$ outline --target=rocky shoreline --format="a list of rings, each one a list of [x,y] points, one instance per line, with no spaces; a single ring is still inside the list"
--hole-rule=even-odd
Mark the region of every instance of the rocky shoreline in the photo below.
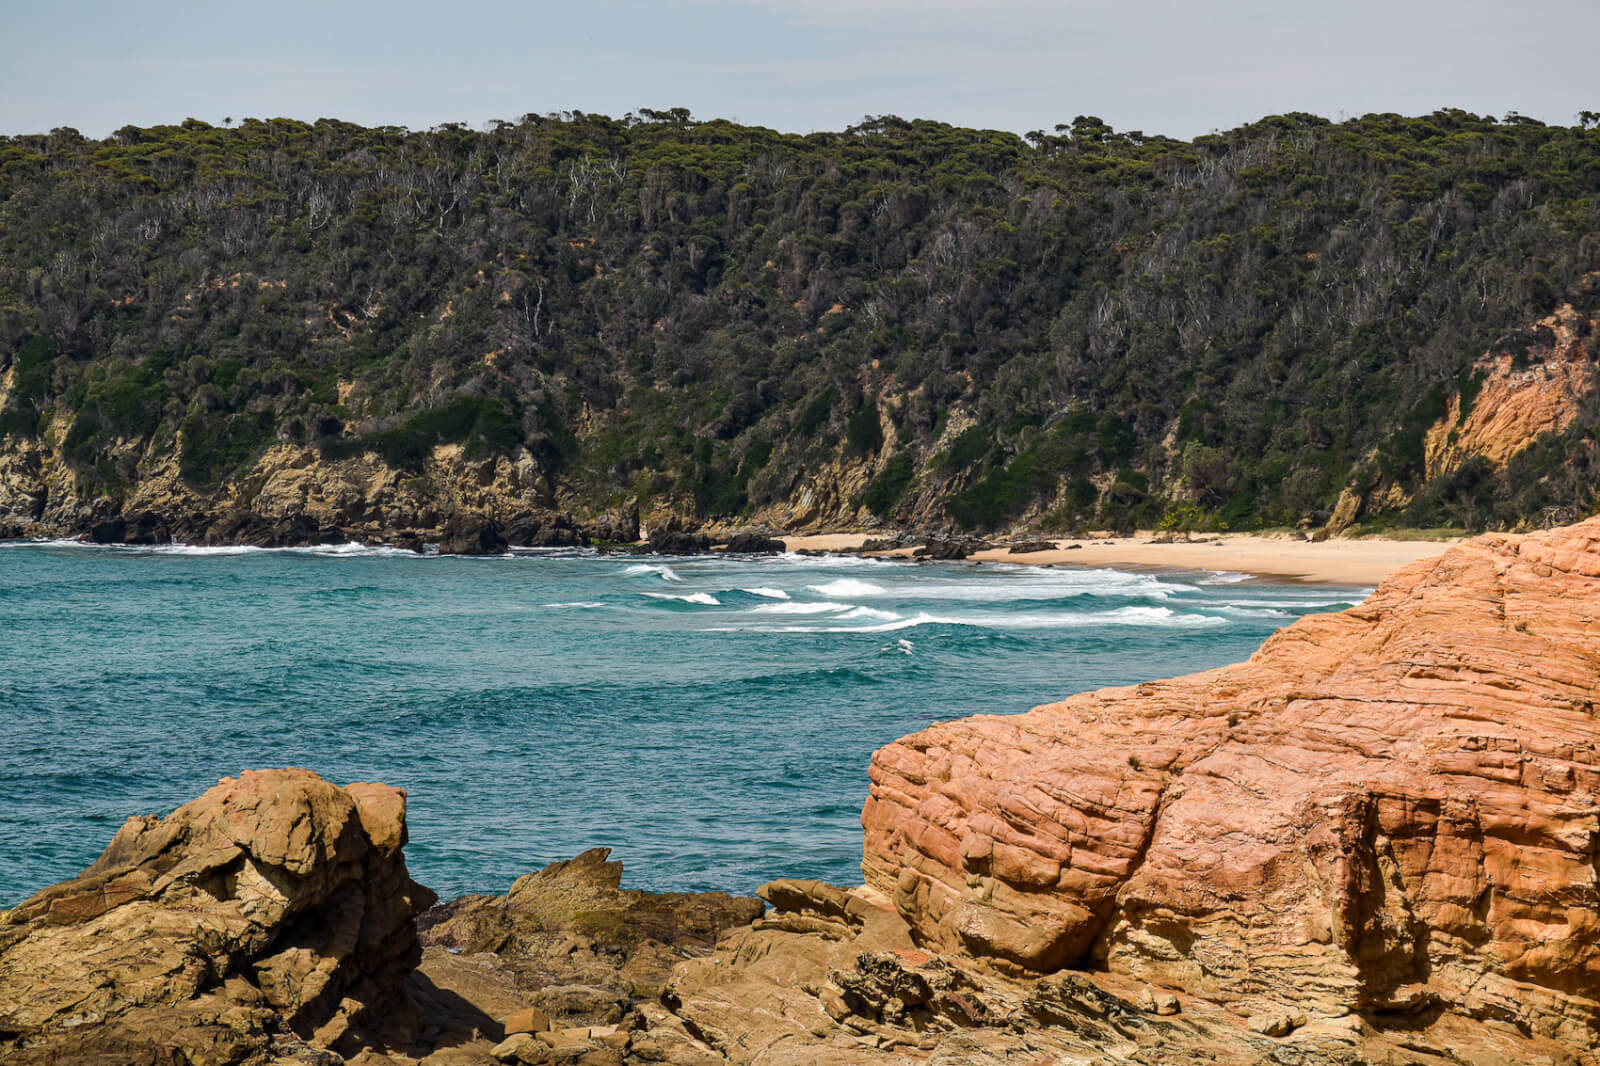
[[[1600,1065],[1600,518],[1544,534],[1483,536],[1398,571],[1358,608],[1295,622],[1245,663],[1183,678],[1088,694],[1021,715],[940,723],[876,753],[864,821],[864,886],[776,879],[749,899],[719,893],[659,894],[621,889],[621,867],[599,849],[520,878],[504,896],[471,896],[441,905],[405,871],[405,792],[379,784],[333,785],[304,770],[246,771],[164,818],[132,818],[85,873],[0,914],[0,1058],[9,1063],[607,1064],[1161,1064],[1165,1063]]]

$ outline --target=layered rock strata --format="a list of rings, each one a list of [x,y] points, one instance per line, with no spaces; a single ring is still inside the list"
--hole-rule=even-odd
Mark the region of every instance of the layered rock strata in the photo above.
[[[877,752],[864,814],[866,882],[891,900],[922,947],[993,959],[1019,974],[1085,966],[1218,1002],[1247,1017],[1301,1011],[1313,1017],[1431,1011],[1496,1022],[1582,1050],[1600,1042],[1600,518],[1542,535],[1486,535],[1396,572],[1359,608],[1303,619],[1274,635],[1247,663],[1167,681],[1086,694],[1015,717],[981,717],[936,725]]]
[[[761,889],[775,909],[749,927],[728,932],[713,956],[681,963],[662,996],[662,1006],[641,1010],[642,1024],[631,1034],[624,1061],[703,1065],[732,1063],[754,1066],[1044,1066],[1189,1066],[1198,1062],[1242,1066],[1589,1066],[1597,1060],[1589,1049],[1434,1010],[1393,1017],[1315,1017],[1297,1006],[1244,1015],[1197,995],[1175,994],[1122,974],[1066,972],[1043,976],[1001,972],[986,959],[917,948],[910,927],[886,898],[866,887],[849,890],[810,882],[779,882]]]
[[[334,1051],[353,1053],[370,1044],[405,1038],[415,1016],[403,994],[404,979],[422,956],[413,920],[435,897],[408,877],[402,853],[406,838],[404,791],[380,785],[356,784],[340,789],[304,770],[244,772],[164,818],[132,818],[122,827],[102,856],[77,878],[45,890],[9,912],[0,912],[0,1059],[8,1063],[327,1061]]]

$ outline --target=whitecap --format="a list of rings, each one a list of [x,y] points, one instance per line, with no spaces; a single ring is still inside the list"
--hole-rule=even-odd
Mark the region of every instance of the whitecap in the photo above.
[[[1229,625],[1227,619],[1211,615],[1179,613],[1165,607],[1126,607],[1104,612],[970,615],[937,615],[921,612],[908,618],[899,618],[865,626],[797,626],[783,628],[782,632],[807,633],[869,633],[888,632],[926,625],[955,625],[1002,630],[1016,630],[1058,628],[1091,628],[1099,626],[1202,628]]]
[[[708,606],[721,606],[720,601],[714,596],[708,593],[701,592],[678,595],[674,594],[656,593],[646,592],[645,596],[658,599],[679,601],[692,604]]]
[[[1252,579],[1255,575],[1247,573],[1228,571],[1208,571],[1209,576],[1198,583],[1205,585],[1224,585],[1241,583]]]
[[[1284,608],[1305,611],[1323,610],[1330,608],[1351,606],[1361,601],[1359,599],[1339,600],[1324,599],[1315,600],[1293,599],[1228,599],[1227,606],[1239,607]]]
[[[147,545],[113,544],[96,544],[80,540],[64,539],[5,541],[3,546],[14,547],[70,548],[92,551],[147,555],[166,555],[188,557],[229,557],[269,553],[280,554],[311,555],[328,558],[377,557],[420,557],[416,552],[385,545],[372,545],[350,542],[338,544],[285,547],[265,547],[250,545],[209,545],[178,543]]]
[[[900,638],[895,642],[898,649],[907,655],[913,655],[915,646],[912,641],[904,638]]]
[[[759,605],[750,609],[750,614],[808,615],[847,611],[851,609],[851,604],[829,601],[787,601],[776,603]]]
[[[669,567],[646,564],[636,564],[628,567],[624,570],[624,576],[637,576],[647,574],[656,574],[664,580],[677,582],[683,579]]]
[[[895,612],[876,609],[864,606],[856,606],[838,617],[842,620],[851,620],[870,619],[892,621],[903,617]]]
[[[781,589],[771,587],[760,586],[749,588],[743,588],[739,590],[748,594],[776,600],[786,600],[790,598],[788,593]]]
[[[953,623],[953,620],[940,618],[923,613],[911,617],[883,622],[875,625],[859,626],[802,626],[786,627],[779,631],[787,633],[875,633],[890,632],[927,624]]]
[[[543,604],[544,607],[553,608],[594,609],[601,608],[605,606],[603,602],[589,601],[576,601],[572,602],[560,602]]]
[[[1160,580],[1154,577],[1102,570],[1092,571],[1044,571],[1025,567],[1002,578],[945,584],[919,583],[908,585],[904,590],[910,598],[975,603],[1001,603],[1019,600],[1036,600],[1073,599],[1081,597],[1111,597],[1166,600],[1176,593],[1191,591],[1190,587]]]
[[[872,583],[849,578],[841,578],[824,584],[807,586],[808,590],[824,596],[844,598],[858,596],[868,596],[884,594],[886,590],[881,586]]]
[[[1297,617],[1293,612],[1277,608],[1265,607],[1245,607],[1233,605],[1222,605],[1211,609],[1218,610],[1230,615],[1241,617],[1262,618],[1292,618]]]

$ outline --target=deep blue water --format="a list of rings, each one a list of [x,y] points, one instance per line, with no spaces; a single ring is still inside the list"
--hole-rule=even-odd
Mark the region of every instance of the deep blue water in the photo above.
[[[877,562],[850,558],[640,559],[579,553],[534,553],[502,558],[424,558],[377,549],[136,549],[9,543],[0,554],[0,907],[81,870],[131,813],[165,813],[242,768],[299,765],[339,782],[377,779],[408,789],[412,874],[447,898],[469,891],[501,892],[520,874],[593,845],[608,845],[627,865],[627,883],[656,889],[749,889],[779,874],[858,882],[861,808],[872,750],[931,722],[977,713],[1012,713],[1083,690],[1177,674],[1239,660],[1299,614],[1349,605],[1366,591],[1240,581],[1241,575]]]

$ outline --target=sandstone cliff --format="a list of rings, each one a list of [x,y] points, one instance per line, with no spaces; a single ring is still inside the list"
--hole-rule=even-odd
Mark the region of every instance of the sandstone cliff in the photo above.
[[[1397,572],[1364,604],[1340,614],[1308,617],[1277,633],[1247,663],[1173,680],[1087,694],[1013,718],[983,717],[937,725],[877,752],[864,817],[867,884],[887,895],[923,945],[1002,960],[1018,973],[1084,965],[1200,996],[1253,1016],[1294,1008],[1318,1016],[1433,1011],[1507,1023],[1523,1033],[1592,1049],[1600,1036],[1600,519],[1542,535],[1481,537]]]
[[[1439,477],[1474,455],[1500,467],[1544,433],[1561,433],[1577,417],[1579,402],[1594,384],[1593,366],[1583,339],[1598,326],[1594,319],[1584,320],[1569,303],[1535,324],[1533,332],[1538,341],[1518,357],[1506,352],[1487,352],[1473,367],[1477,392],[1465,411],[1460,393],[1450,396],[1445,416],[1425,435],[1425,455],[1428,478]]]

